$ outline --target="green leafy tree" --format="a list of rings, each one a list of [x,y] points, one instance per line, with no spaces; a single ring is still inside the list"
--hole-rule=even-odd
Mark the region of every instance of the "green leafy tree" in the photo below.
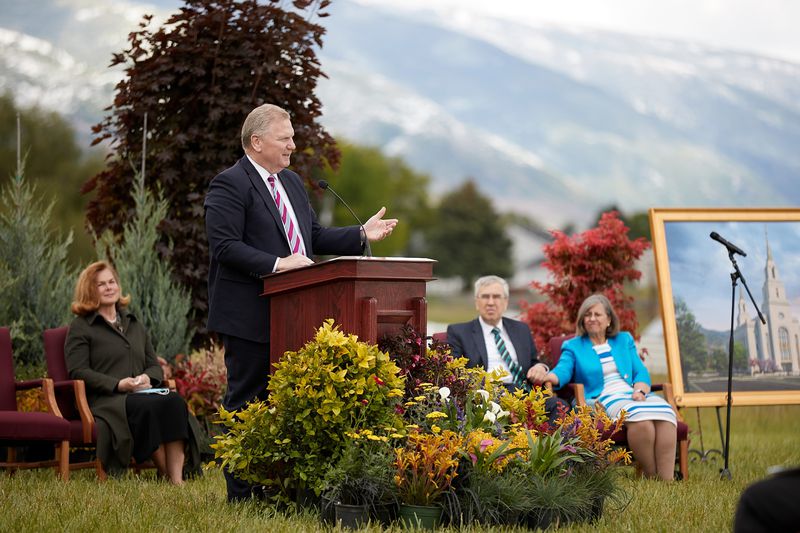
[[[342,157],[338,171],[327,168],[322,175],[348,203],[363,223],[382,206],[387,206],[387,216],[401,220],[390,238],[371,244],[373,254],[377,256],[403,255],[414,256],[423,254],[423,232],[431,226],[432,211],[428,203],[428,177],[415,172],[399,158],[386,157],[378,149],[339,142]],[[316,200],[322,207],[317,210],[321,218],[326,224],[341,225],[350,225],[354,223],[352,216],[343,204],[327,193],[317,195]]]
[[[203,215],[203,199],[210,179],[241,157],[240,133],[243,119],[255,107],[266,102],[281,106],[291,113],[297,147],[292,169],[309,178],[312,169],[338,165],[338,153],[331,138],[317,122],[322,107],[315,93],[317,81],[322,74],[317,56],[325,29],[310,20],[315,16],[322,17],[329,1],[293,0],[293,10],[281,8],[283,2],[260,3],[254,0],[186,0],[185,5],[158,29],[150,30],[151,15],[144,18],[138,30],[130,34],[127,48],[113,56],[111,67],[125,67],[126,77],[117,85],[115,99],[105,120],[94,127],[95,143],[110,141],[115,157],[109,158],[107,167],[84,184],[84,192],[96,191],[96,197],[88,206],[87,217],[98,233],[109,229],[119,235],[126,220],[134,213],[129,191],[133,187],[134,173],[126,162],[141,159],[143,118],[148,112],[147,167],[157,171],[147,177],[150,190],[158,182],[170,206],[161,228],[160,254],[172,264],[177,278],[190,289],[199,332],[206,315],[208,254]],[[171,251],[166,244],[170,241],[175,245]]]
[[[17,144],[16,118],[18,113],[26,157],[25,178],[30,184],[35,184],[39,193],[57,198],[53,206],[50,220],[52,229],[73,229],[74,240],[69,252],[69,259],[82,263],[91,259],[93,252],[92,242],[88,232],[84,231],[84,210],[89,198],[81,195],[81,185],[87,178],[102,168],[103,157],[99,150],[85,151],[80,148],[74,130],[66,120],[56,113],[41,110],[35,107],[29,108],[19,108],[10,95],[1,95],[0,100],[0,177],[10,176],[16,172]]]
[[[709,356],[709,352],[706,339],[702,332],[701,326],[682,298],[676,297],[674,306],[679,345],[679,350],[684,381],[688,381],[688,373],[693,372],[700,372],[706,369]]]
[[[158,226],[167,214],[168,208],[167,202],[160,193],[157,198],[145,188],[143,177],[139,173],[132,194],[134,205],[134,215],[124,225],[119,239],[110,231],[106,231],[97,241],[97,255],[113,262],[118,272],[123,290],[131,295],[130,309],[146,326],[156,353],[172,363],[177,354],[186,352],[193,332],[189,327],[188,317],[191,310],[191,298],[187,290],[173,279],[170,265],[160,259],[156,247],[159,240]],[[173,247],[168,242],[168,251]]]
[[[512,253],[512,243],[506,232],[506,228],[492,204],[490,199],[480,193],[473,181],[469,180],[457,189],[446,194],[440,200],[429,236],[429,256],[437,260],[436,271],[439,276],[456,276],[461,278],[466,290],[478,276],[493,274],[506,278],[513,274]]]
[[[14,355],[18,363],[27,365],[43,363],[42,333],[44,329],[61,326],[69,320],[71,298],[78,272],[66,261],[72,238],[71,231],[65,237],[51,229],[51,219],[54,202],[47,202],[39,194],[36,187],[26,181],[23,169],[18,169],[16,175],[12,176],[0,192],[0,287],[4,287],[2,294],[3,303],[0,307],[0,324],[10,325],[14,347]]]

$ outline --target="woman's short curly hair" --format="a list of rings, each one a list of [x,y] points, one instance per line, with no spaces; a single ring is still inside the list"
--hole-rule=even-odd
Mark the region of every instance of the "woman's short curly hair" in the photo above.
[[[98,261],[91,264],[82,271],[79,276],[76,285],[71,310],[76,315],[85,316],[98,310],[100,303],[99,296],[96,284],[96,278],[99,273],[105,270],[110,270],[120,289],[120,298],[117,305],[121,308],[126,307],[130,302],[130,295],[123,296],[118,274],[111,264],[105,261]]]

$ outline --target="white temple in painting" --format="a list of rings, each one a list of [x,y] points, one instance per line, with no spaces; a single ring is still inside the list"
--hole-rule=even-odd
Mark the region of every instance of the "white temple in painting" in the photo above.
[[[765,270],[765,280],[763,285],[761,309],[766,319],[766,326],[757,317],[751,318],[748,314],[743,292],[740,290],[737,325],[733,338],[744,345],[751,363],[751,372],[778,372],[794,375],[800,375],[800,321],[795,317],[786,293],[784,284],[780,279],[768,241],[765,235],[767,255]]]

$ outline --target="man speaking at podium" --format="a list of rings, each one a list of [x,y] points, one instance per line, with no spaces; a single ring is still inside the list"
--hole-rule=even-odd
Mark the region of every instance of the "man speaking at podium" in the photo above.
[[[273,104],[263,104],[249,113],[242,127],[241,140],[245,155],[231,167],[218,174],[210,183],[204,205],[210,260],[208,283],[209,314],[207,327],[218,334],[224,346],[228,385],[223,404],[227,410],[237,410],[256,398],[265,399],[269,368],[269,300],[259,296],[263,288],[262,275],[311,265],[314,254],[337,255],[360,255],[367,240],[379,241],[391,234],[397,223],[397,219],[382,219],[386,208],[382,208],[362,226],[324,227],[318,223],[301,178],[286,168],[296,147],[293,141],[294,132],[288,112]],[[251,497],[252,488],[225,471],[229,501]]]

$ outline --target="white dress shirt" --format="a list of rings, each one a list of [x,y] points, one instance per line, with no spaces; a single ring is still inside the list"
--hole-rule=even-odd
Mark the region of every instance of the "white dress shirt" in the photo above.
[[[292,222],[297,231],[303,250],[309,250],[305,243],[292,205],[288,195],[277,174],[274,174],[275,178],[275,184],[276,190],[281,194],[282,203],[286,206],[289,218]],[[268,179],[271,174],[265,169],[255,162],[247,153],[246,156],[256,169],[268,190],[272,196],[272,189],[268,181]],[[273,266],[272,272],[276,271],[279,258],[275,262]],[[283,228],[283,224],[279,222],[285,234],[285,228]],[[275,200],[273,195],[273,201]]]
[[[519,364],[516,352],[508,334],[503,326],[502,319],[497,326],[493,326],[487,323],[480,317],[478,317],[483,333],[487,354],[487,371],[490,372],[499,367],[508,372],[508,375],[501,380],[504,383],[510,384],[514,382],[513,378],[510,373],[510,370],[504,361],[498,350],[492,330],[496,327],[500,330],[500,335],[504,342],[511,358],[513,362]]]

